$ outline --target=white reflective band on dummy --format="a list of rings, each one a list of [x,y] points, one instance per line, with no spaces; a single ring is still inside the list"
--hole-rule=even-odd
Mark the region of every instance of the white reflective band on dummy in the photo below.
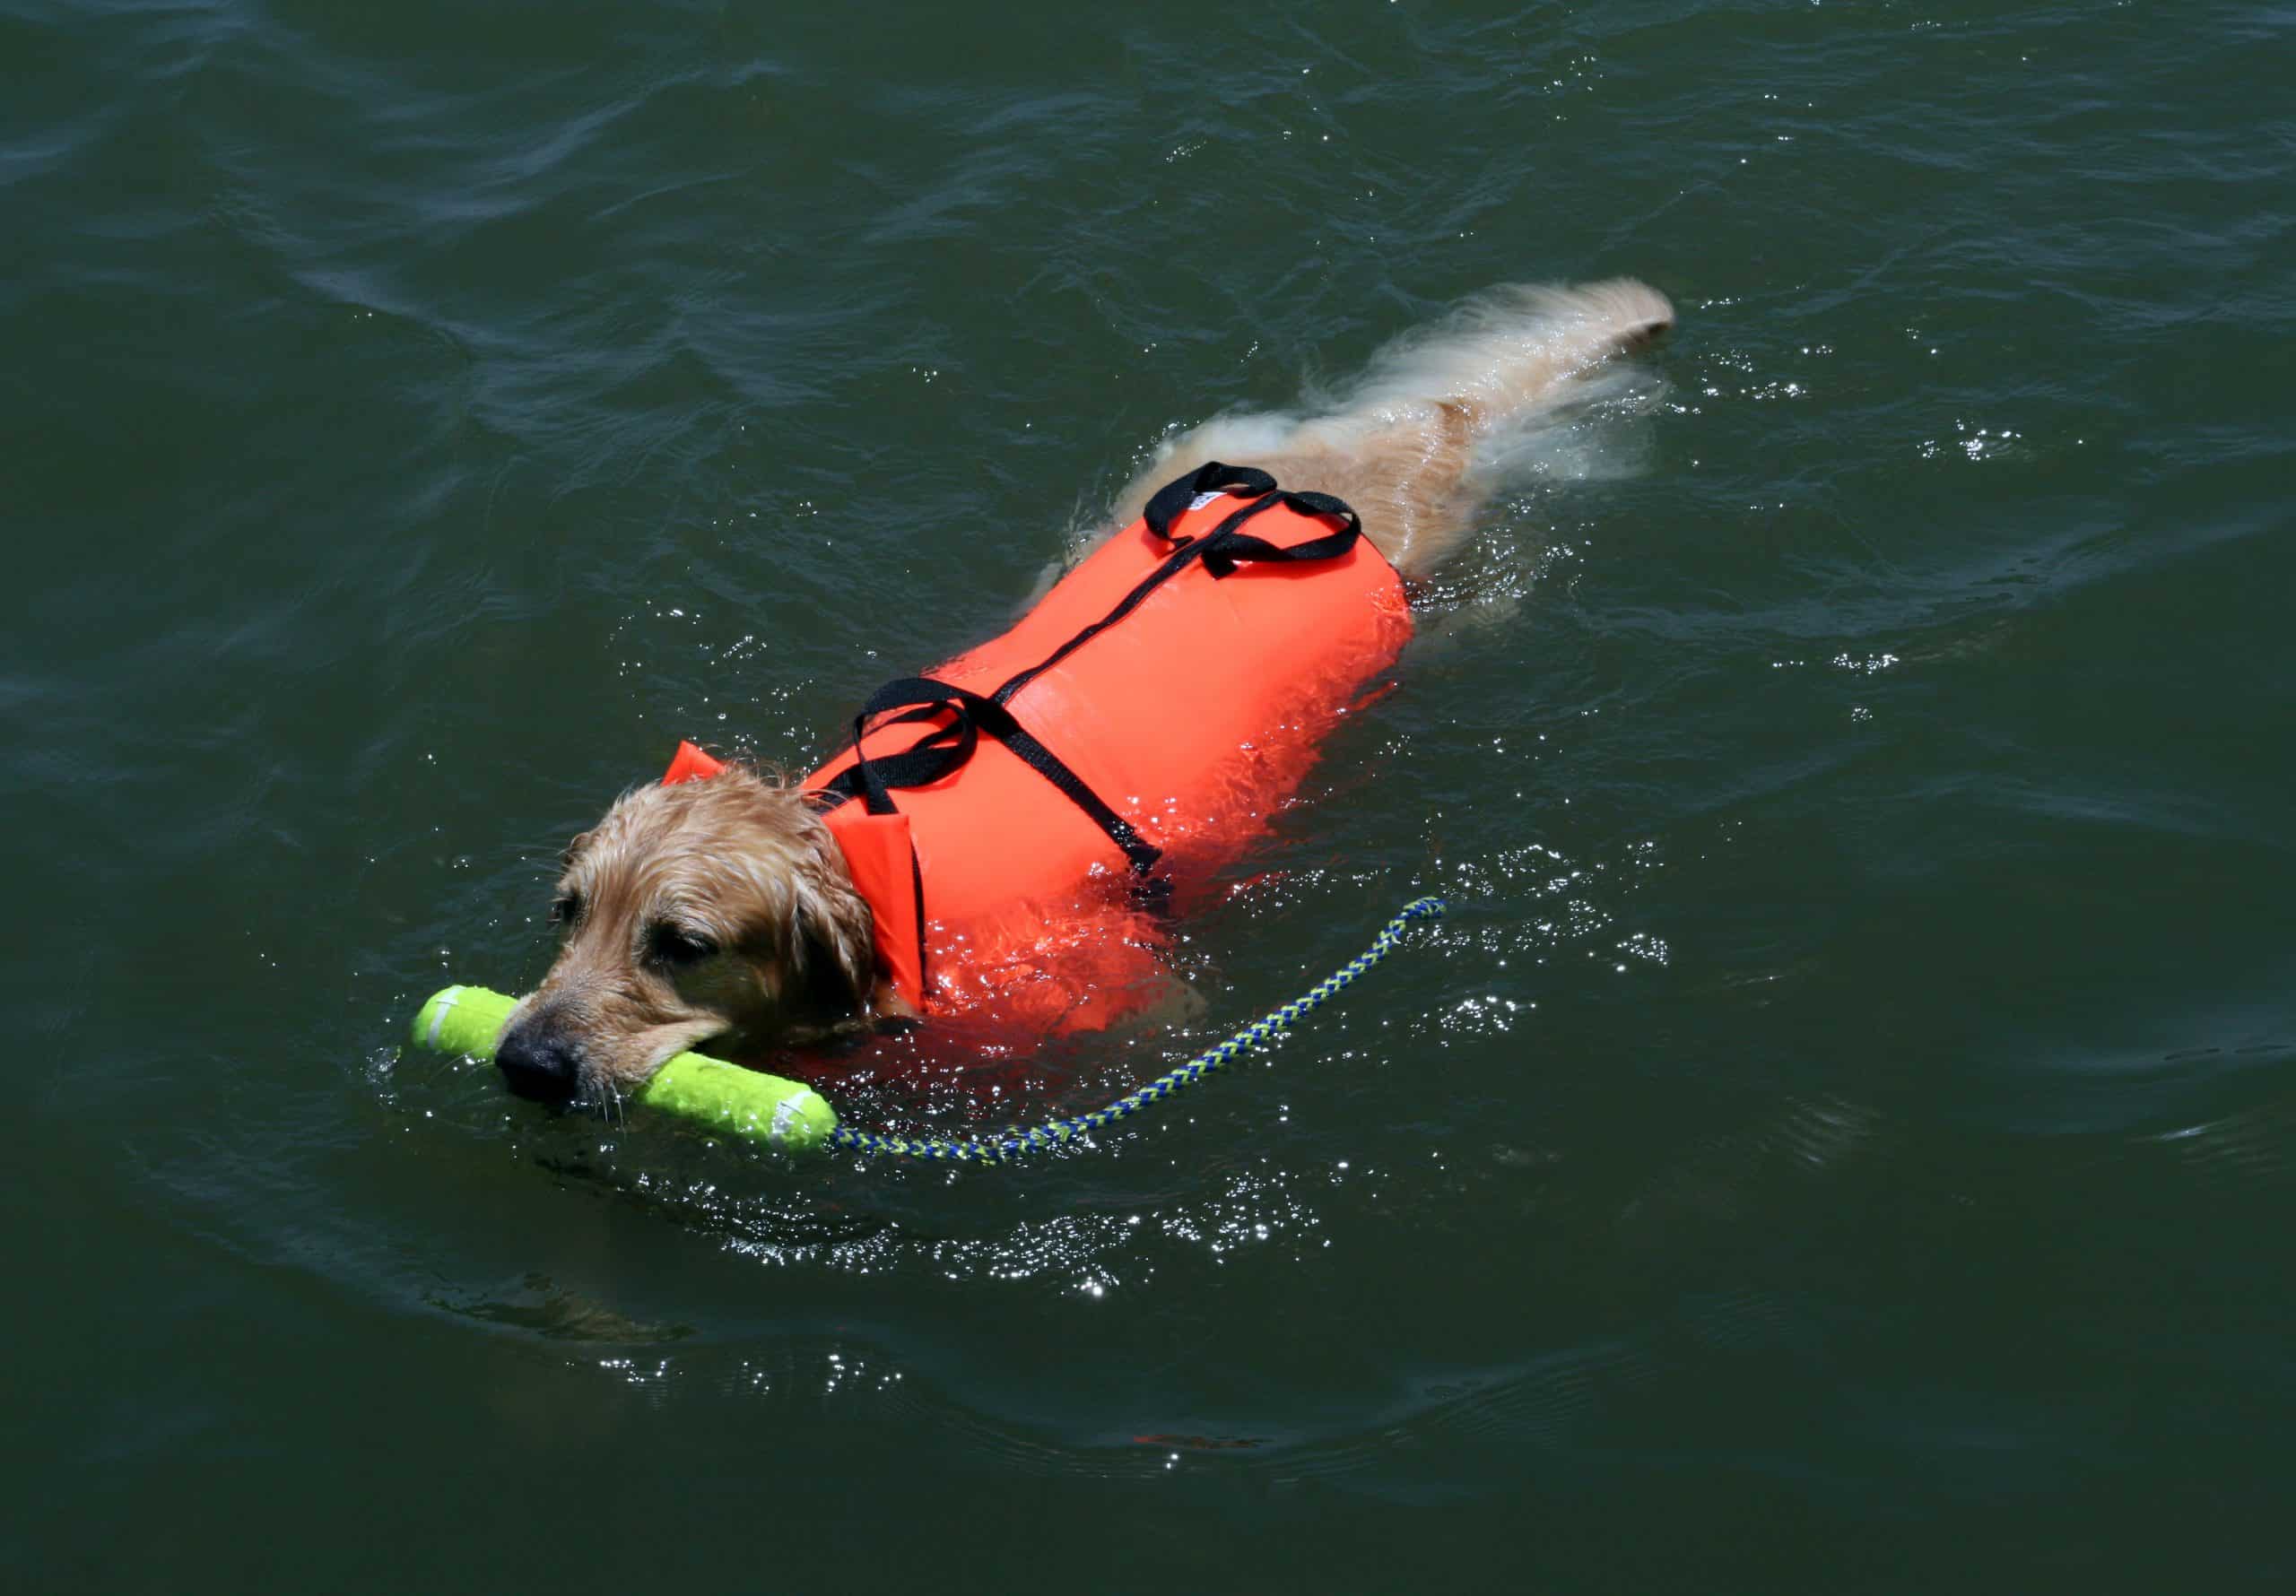
[[[426,1045],[434,1049],[439,1048],[442,1025],[447,1015],[457,1004],[465,988],[457,984],[440,993],[435,1000]]]

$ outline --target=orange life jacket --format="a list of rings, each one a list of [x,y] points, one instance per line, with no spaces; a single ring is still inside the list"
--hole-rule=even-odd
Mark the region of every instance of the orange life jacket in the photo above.
[[[873,915],[878,964],[905,999],[937,1016],[992,1003],[1047,1035],[1104,1024],[1135,1007],[1157,923],[1142,906],[1182,878],[1200,879],[1258,837],[1313,764],[1316,745],[1409,638],[1411,625],[1401,582],[1344,502],[1323,494],[1283,492],[1265,473],[1213,464],[1164,487],[1137,520],[1081,562],[1009,631],[932,671],[879,689],[855,720],[855,742],[808,778]],[[721,762],[683,742],[664,783],[714,775]]]

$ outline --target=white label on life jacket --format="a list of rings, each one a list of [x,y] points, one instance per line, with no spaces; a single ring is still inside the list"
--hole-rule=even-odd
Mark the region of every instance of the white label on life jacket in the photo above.
[[[1190,511],[1199,510],[1225,496],[1224,490],[1197,494],[1191,501],[1188,507]]]

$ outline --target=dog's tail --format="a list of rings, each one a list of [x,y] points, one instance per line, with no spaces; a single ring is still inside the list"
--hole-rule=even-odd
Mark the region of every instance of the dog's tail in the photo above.
[[[1674,324],[1674,308],[1661,293],[1637,280],[1621,278],[1570,287],[1507,286],[1480,295],[1432,325],[1387,345],[1340,398],[1334,419],[1390,421],[1432,406],[1455,418],[1478,438],[1511,430],[1561,400],[1574,378],[1616,353],[1631,351],[1662,337]]]

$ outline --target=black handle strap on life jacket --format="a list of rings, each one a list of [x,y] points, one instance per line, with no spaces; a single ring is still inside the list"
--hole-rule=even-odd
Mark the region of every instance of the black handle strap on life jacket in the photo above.
[[[1149,499],[1142,515],[1150,530],[1164,541],[1174,542],[1171,528],[1199,496],[1239,488],[1253,498],[1275,490],[1277,484],[1274,476],[1257,468],[1231,466],[1214,461],[1166,484]]]
[[[1147,876],[1161,854],[995,698],[928,677],[897,679],[874,691],[853,723],[856,764],[823,785],[829,808],[858,795],[871,814],[897,813],[891,789],[925,786],[956,773],[972,756],[982,733],[992,737],[1079,807],[1121,848],[1135,875]],[[900,752],[870,758],[858,753],[870,718],[896,710],[909,710],[900,720],[947,714],[950,717]]]
[[[899,708],[910,712],[894,718],[902,721],[935,719],[944,708],[954,712],[952,721],[927,733],[900,753],[859,760],[822,790],[846,797],[862,796],[867,812],[880,816],[898,812],[889,789],[927,785],[953,773],[970,760],[978,745],[979,722],[951,696],[962,691],[926,678],[903,678],[886,684],[871,696],[853,722],[854,746],[857,749],[871,717]]]
[[[1261,470],[1212,462],[1160,489],[1144,510],[1143,519],[1152,533],[1178,548],[1198,547],[1196,555],[1214,579],[1225,579],[1242,562],[1277,563],[1313,561],[1337,558],[1349,551],[1361,534],[1361,516],[1337,497],[1318,492],[1281,490],[1272,476]],[[1242,522],[1280,504],[1306,517],[1335,517],[1343,525],[1326,536],[1285,548],[1240,532]],[[1199,496],[1239,488],[1254,497],[1252,502],[1230,516],[1202,540],[1173,536],[1172,526]]]
[[[1198,559],[1215,579],[1228,577],[1240,561],[1279,563],[1333,559],[1348,551],[1361,534],[1360,516],[1340,499],[1319,493],[1279,491],[1266,472],[1213,462],[1166,485],[1152,497],[1142,517],[1152,533],[1173,545],[1174,553],[1140,582],[1103,617],[1081,629],[1043,660],[1008,679],[990,694],[1000,704],[1006,704],[1034,678],[1055,666],[1101,632],[1126,618],[1160,586]],[[1290,548],[1272,544],[1239,530],[1247,521],[1283,504],[1305,516],[1329,516],[1343,522],[1337,532]],[[1208,535],[1174,537],[1171,527],[1200,494],[1221,491],[1232,485],[1258,495],[1231,513]]]

